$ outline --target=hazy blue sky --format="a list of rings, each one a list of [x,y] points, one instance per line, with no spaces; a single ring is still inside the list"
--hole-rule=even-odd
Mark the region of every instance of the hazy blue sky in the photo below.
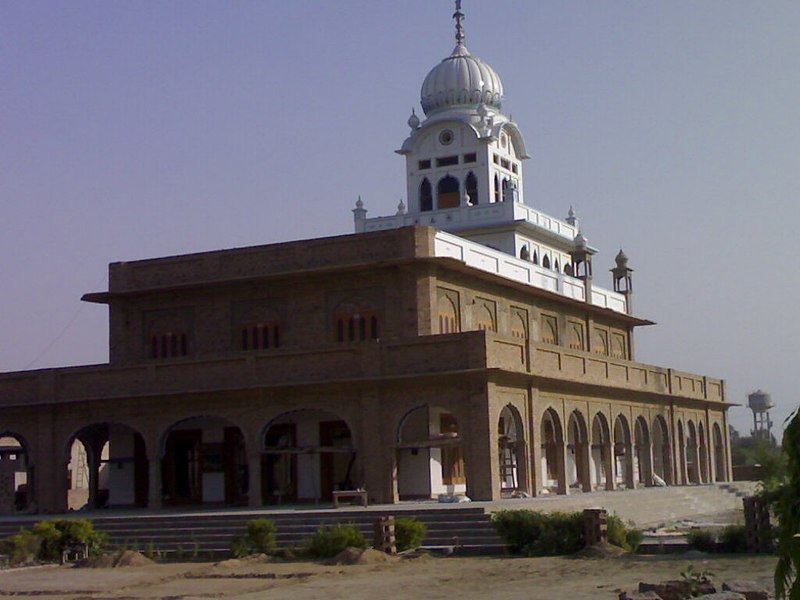
[[[403,159],[394,154],[408,132],[406,121],[426,73],[454,46],[450,0],[355,1],[201,1],[138,2],[5,0],[0,11],[0,371],[107,361],[106,308],[79,302],[83,292],[105,290],[107,262],[352,232],[353,201],[361,193],[371,216],[392,213],[405,192]],[[467,47],[498,70],[507,92],[504,108],[521,127],[533,157],[524,166],[527,203],[561,218],[573,204],[591,244],[602,250],[595,260],[596,283],[609,287],[613,256],[622,245],[634,267],[635,312],[660,324],[638,331],[638,360],[727,379],[728,400],[745,403],[746,393],[760,386],[774,394],[776,423],[799,404],[794,382],[800,328],[796,301],[800,294],[798,225],[800,178],[800,2],[715,0],[609,1],[465,0]],[[751,412],[733,408],[733,424],[749,432]]]

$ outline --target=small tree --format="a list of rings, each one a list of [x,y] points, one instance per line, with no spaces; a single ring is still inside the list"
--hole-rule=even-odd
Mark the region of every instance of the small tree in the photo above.
[[[349,547],[353,547],[363,549],[367,547],[367,541],[354,524],[342,525],[338,524],[331,526],[322,526],[317,531],[309,540],[307,548],[310,555],[317,558],[327,558],[334,557]]]
[[[427,529],[425,524],[414,518],[402,517],[395,518],[395,534],[397,550],[401,552],[411,549],[418,548],[424,540],[427,534]]]
[[[268,519],[256,519],[249,521],[246,525],[246,534],[237,536],[233,539],[231,549],[233,555],[238,558],[254,554],[271,554],[275,552],[276,546],[276,528],[274,522]]]

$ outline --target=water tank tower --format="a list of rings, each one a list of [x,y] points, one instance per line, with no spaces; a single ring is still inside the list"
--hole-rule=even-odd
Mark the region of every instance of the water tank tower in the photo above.
[[[753,411],[754,419],[754,428],[751,432],[752,437],[762,437],[770,441],[772,440],[771,431],[773,423],[769,417],[769,411],[774,405],[769,394],[761,390],[758,390],[748,395],[748,406]]]

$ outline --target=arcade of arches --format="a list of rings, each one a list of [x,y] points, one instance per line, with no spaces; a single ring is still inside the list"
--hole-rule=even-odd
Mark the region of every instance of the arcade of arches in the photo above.
[[[626,489],[657,485],[687,485],[729,480],[729,461],[722,415],[685,411],[671,417],[668,412],[645,411],[639,406],[592,403],[548,402],[538,414],[531,402],[506,402],[479,417],[452,404],[410,403],[386,423],[382,440],[366,431],[375,429],[366,416],[309,407],[283,411],[257,425],[222,416],[198,414],[165,424],[157,431],[142,431],[124,422],[101,422],[84,425],[67,436],[60,453],[56,453],[66,483],[55,503],[62,510],[110,507],[156,508],[181,505],[240,506],[327,502],[336,489],[367,489],[372,503],[466,495],[478,501],[511,496]],[[37,473],[44,460],[21,434],[8,430],[0,435],[0,508],[3,514],[39,511]],[[488,437],[475,440],[475,419],[492,421]]]

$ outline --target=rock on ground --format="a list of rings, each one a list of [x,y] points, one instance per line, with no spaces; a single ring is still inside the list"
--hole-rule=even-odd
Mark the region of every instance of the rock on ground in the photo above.
[[[751,581],[732,581],[724,583],[722,587],[723,591],[729,591],[739,593],[747,600],[770,600],[770,595],[768,591]]]
[[[102,568],[133,567],[147,566],[155,563],[139,552],[127,550],[122,552],[108,554],[104,554],[76,563],[75,567]]]

